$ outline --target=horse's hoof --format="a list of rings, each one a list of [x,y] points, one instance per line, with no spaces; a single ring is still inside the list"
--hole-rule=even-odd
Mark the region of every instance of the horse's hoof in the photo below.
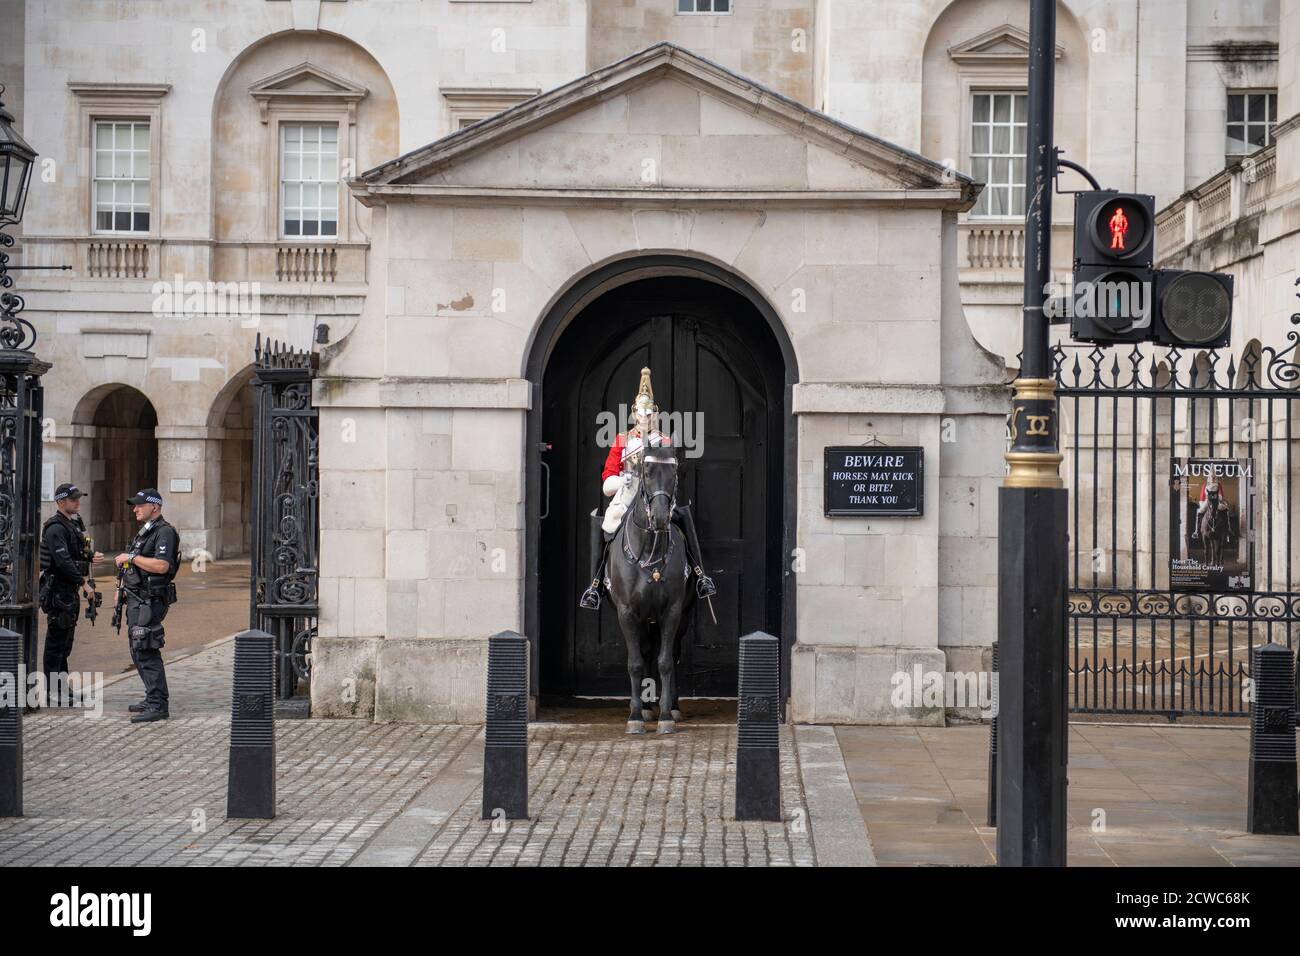
[[[671,710],[671,714],[674,721],[680,721],[683,719],[681,710],[675,708]]]
[[[645,722],[640,720],[628,720],[626,734],[645,734]]]
[[[675,723],[673,720],[661,720],[658,722],[657,729],[659,734],[670,734],[676,732]]]
[[[642,716],[644,720],[648,722],[654,720],[654,711],[647,708],[642,710]]]

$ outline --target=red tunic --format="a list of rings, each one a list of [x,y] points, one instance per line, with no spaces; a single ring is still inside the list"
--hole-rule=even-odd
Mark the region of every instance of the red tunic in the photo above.
[[[630,451],[628,449],[628,442],[626,433],[619,433],[616,437],[615,443],[608,454],[601,478],[602,483],[611,477],[616,477],[622,473],[622,461],[641,450],[642,440],[638,436]],[[670,446],[671,442],[668,436],[656,431],[651,433],[650,442],[652,447],[661,446]]]

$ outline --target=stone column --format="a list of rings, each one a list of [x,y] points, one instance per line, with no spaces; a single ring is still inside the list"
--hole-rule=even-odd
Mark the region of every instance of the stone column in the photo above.
[[[201,552],[214,556],[220,553],[220,470],[223,429],[204,426],[159,426],[155,431],[158,447],[158,472],[156,486],[164,499],[164,516],[179,531],[182,556],[188,559]]]

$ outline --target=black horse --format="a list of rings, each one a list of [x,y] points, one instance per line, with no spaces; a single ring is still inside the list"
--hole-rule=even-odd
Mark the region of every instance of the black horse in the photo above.
[[[638,465],[639,491],[611,544],[607,568],[608,589],[626,642],[630,685],[630,706],[627,733],[645,733],[645,723],[652,715],[647,705],[656,697],[654,685],[645,681],[655,662],[658,670],[659,733],[672,733],[680,717],[675,670],[682,636],[696,595],[688,580],[691,571],[683,532],[673,521],[679,478],[679,465],[675,447],[647,448]]]
[[[1199,517],[1197,532],[1204,549],[1204,561],[1205,565],[1223,566],[1223,548],[1230,534],[1229,524],[1226,510],[1220,509],[1220,495],[1217,490],[1208,489],[1206,495],[1207,510]]]

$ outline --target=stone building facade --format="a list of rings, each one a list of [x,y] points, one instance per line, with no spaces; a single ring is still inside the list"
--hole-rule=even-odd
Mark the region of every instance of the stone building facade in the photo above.
[[[322,608],[312,687],[316,712],[390,719],[478,719],[487,635],[512,628],[533,638],[535,692],[587,693],[609,681],[608,633],[553,608],[586,560],[571,531],[599,499],[582,467],[594,421],[575,422],[568,404],[632,398],[624,367],[690,365],[668,394],[690,403],[711,388],[697,500],[712,545],[735,560],[723,621],[780,632],[794,720],[941,722],[941,711],[893,707],[889,676],[901,671],[978,669],[995,628],[996,515],[1008,370],[1018,350],[1024,187],[1015,161],[1026,69],[1027,6],[1011,0],[732,0],[724,14],[701,0],[432,0],[245,0],[192,3],[182,17],[144,0],[11,3],[23,40],[0,45],[21,129],[43,156],[22,229],[27,263],[72,265],[70,273],[24,276],[40,354],[55,364],[47,379],[50,478],[91,487],[86,511],[101,543],[123,536],[128,519],[114,505],[128,486],[156,482],[188,552],[233,557],[248,548],[251,350],[257,334],[320,350]],[[1275,2],[1072,0],[1058,4],[1057,142],[1107,186],[1151,192],[1168,205],[1232,158],[1235,111],[1263,107],[1262,136],[1277,137],[1278,184],[1294,100],[1287,17]],[[822,507],[822,448],[880,442],[925,450],[924,513],[918,517],[827,518]],[[1289,268],[1289,192],[1267,202],[1276,237],[1268,315],[1281,316],[1278,287]],[[1055,262],[1068,272],[1070,202],[1055,203]],[[734,664],[734,632],[701,649],[723,677]],[[709,452],[748,435],[742,458],[709,477]],[[720,521],[731,496],[754,505]],[[728,496],[727,475],[743,475],[744,494]],[[600,373],[616,384],[567,389]]]

